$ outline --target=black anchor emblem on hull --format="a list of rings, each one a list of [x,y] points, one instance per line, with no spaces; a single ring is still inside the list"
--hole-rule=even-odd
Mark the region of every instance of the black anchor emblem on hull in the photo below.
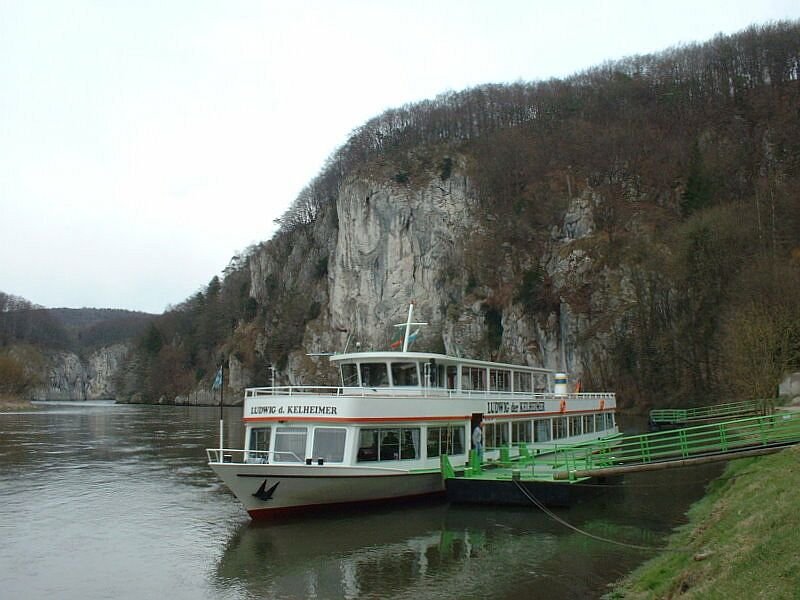
[[[266,489],[267,479],[265,479],[260,486],[256,492],[251,495],[263,501],[267,501],[272,499],[274,491],[278,486],[280,482],[276,483],[268,489]]]

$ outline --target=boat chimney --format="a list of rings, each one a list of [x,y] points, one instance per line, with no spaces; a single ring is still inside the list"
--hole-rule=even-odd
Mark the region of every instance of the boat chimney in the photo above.
[[[554,377],[554,393],[557,395],[567,395],[567,375],[564,373],[556,373]]]

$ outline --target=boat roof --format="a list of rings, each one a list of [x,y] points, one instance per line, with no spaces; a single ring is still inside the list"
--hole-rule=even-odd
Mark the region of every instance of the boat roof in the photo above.
[[[330,361],[334,363],[341,362],[359,362],[414,361],[437,362],[445,364],[459,364],[479,367],[503,369],[549,374],[555,374],[553,370],[543,368],[471,359],[435,353],[391,351],[371,351],[369,352],[359,352],[335,354],[330,356]]]

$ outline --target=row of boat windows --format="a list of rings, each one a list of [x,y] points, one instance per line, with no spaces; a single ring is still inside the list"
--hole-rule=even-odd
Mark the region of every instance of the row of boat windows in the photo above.
[[[483,439],[487,448],[497,448],[508,444],[525,443],[541,443],[613,429],[614,425],[614,415],[610,413],[558,417],[518,421],[485,423],[483,430]]]
[[[547,390],[547,375],[505,369],[477,367],[462,365],[439,365],[432,362],[406,361],[408,362],[391,362],[347,363],[340,365],[343,386],[388,387],[420,386],[420,381],[425,386],[449,389],[496,391],[503,392],[531,392]]]
[[[435,427],[363,428],[358,430],[357,462],[375,462],[423,459],[421,444],[423,433],[425,441],[425,456],[429,459],[443,454],[456,455],[466,453],[465,428],[459,424]],[[258,427],[250,430],[250,461],[267,461],[271,449],[274,462],[303,462],[307,455],[309,430],[312,434],[311,457],[329,462],[339,463],[344,462],[346,429],[334,427]],[[498,448],[509,444],[526,443],[543,443],[613,429],[615,417],[610,413],[572,416],[525,420],[484,423],[483,438],[486,448]]]
[[[375,462],[419,459],[423,457],[420,443],[423,427],[405,428],[362,428],[358,433],[357,462]],[[306,456],[309,427],[258,427],[250,430],[249,460],[256,462],[267,462],[273,435],[272,460],[276,462],[303,462]],[[465,427],[458,425],[425,428],[427,457],[436,457],[444,453],[452,455],[465,453]],[[312,431],[311,457],[329,462],[339,463],[344,461],[346,428],[314,427]]]

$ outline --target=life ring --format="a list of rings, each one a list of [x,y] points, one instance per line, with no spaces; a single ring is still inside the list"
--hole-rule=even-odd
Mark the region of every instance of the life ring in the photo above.
[[[566,399],[562,398],[560,401],[560,412],[562,413],[566,412]]]

